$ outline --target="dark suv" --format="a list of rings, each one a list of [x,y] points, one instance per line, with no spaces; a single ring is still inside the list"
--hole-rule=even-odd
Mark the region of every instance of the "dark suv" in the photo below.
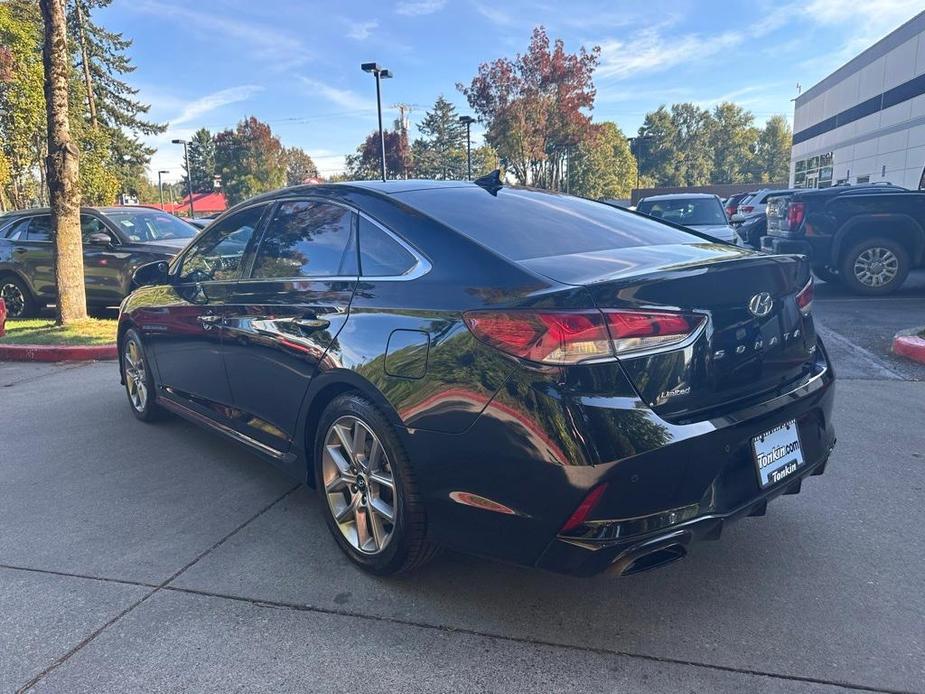
[[[197,233],[196,229],[173,216],[156,209],[141,207],[82,208],[80,220],[84,246],[85,285],[88,307],[97,308],[117,306],[130,291],[132,274],[138,266],[154,261],[170,259],[186,246]],[[13,213],[0,217],[0,296],[5,300],[10,317],[26,317],[33,314],[46,304],[55,301],[57,292],[53,260],[53,235],[49,209],[37,208]]]

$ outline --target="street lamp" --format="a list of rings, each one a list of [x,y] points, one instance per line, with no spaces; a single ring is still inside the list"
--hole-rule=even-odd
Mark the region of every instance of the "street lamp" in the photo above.
[[[174,139],[170,142],[174,144],[182,144],[184,150],[184,154],[186,167],[188,187],[188,192],[190,216],[191,219],[195,218],[193,203],[193,195],[190,165],[188,151],[188,141],[181,139]]]
[[[162,175],[170,172],[166,170],[160,170],[157,172],[158,176],[158,184],[160,204],[162,211],[164,210],[164,204],[162,184]]]
[[[471,180],[471,176],[472,172],[471,167],[471,143],[470,128],[472,123],[476,122],[476,119],[470,116],[464,115],[458,118],[459,122],[465,124],[467,135],[467,180]]]
[[[376,82],[376,88],[378,120],[381,156],[381,179],[386,182],[385,146],[382,119],[382,110],[380,80],[391,78],[393,75],[388,69],[384,68],[373,62],[361,64],[361,68],[365,72],[374,74]]]
[[[649,141],[655,139],[655,136],[651,135],[642,135],[640,136],[626,138],[629,144],[630,150],[634,157],[635,165],[635,184],[634,188],[638,190],[639,184],[639,164],[635,146],[638,141]]]

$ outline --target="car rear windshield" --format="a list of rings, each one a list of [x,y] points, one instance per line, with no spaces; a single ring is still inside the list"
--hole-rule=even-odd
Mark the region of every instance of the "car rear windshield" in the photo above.
[[[476,186],[411,191],[394,195],[398,199],[507,258],[517,260],[631,247],[698,242],[698,237],[650,219],[605,204],[579,198],[523,189],[503,188],[494,193]]]
[[[642,200],[636,208],[640,212],[661,219],[685,226],[710,225],[721,225],[727,223],[724,210],[718,200],[714,198],[674,198],[659,200]]]
[[[135,242],[153,242],[176,239],[190,239],[196,236],[199,230],[183,221],[169,214],[158,211],[121,211],[107,212],[107,217],[113,221],[126,237]]]

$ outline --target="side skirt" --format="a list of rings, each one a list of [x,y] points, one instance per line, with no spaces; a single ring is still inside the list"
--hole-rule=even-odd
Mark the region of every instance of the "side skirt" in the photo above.
[[[229,438],[261,454],[279,462],[290,464],[297,460],[294,453],[285,453],[241,433],[211,418],[181,404],[172,399],[158,395],[156,402],[166,409],[207,429],[212,430]]]

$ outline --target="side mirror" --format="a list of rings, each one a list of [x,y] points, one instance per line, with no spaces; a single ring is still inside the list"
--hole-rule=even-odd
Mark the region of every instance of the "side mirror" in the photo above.
[[[95,246],[103,246],[107,247],[112,245],[112,239],[109,234],[102,232],[97,232],[90,234],[87,238],[87,244]]]
[[[139,266],[133,273],[133,285],[136,287],[147,286],[164,285],[168,283],[168,262],[161,260]]]

